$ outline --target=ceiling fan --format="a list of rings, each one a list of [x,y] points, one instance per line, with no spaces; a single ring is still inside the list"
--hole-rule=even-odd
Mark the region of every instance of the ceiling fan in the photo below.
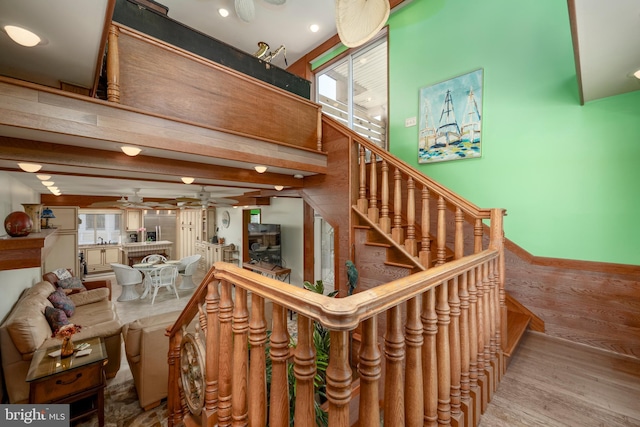
[[[173,206],[166,203],[152,202],[144,202],[142,197],[138,195],[139,189],[134,189],[134,195],[123,196],[119,199],[114,201],[105,201],[95,202],[89,205],[89,207],[96,208],[114,207],[123,209],[126,208],[147,209],[152,208],[172,208]]]
[[[226,206],[230,207],[238,202],[237,200],[228,198],[212,198],[212,192],[205,191],[205,186],[201,186],[200,191],[196,193],[194,197],[183,196],[161,202],[167,204],[171,204],[180,208],[197,208],[201,209],[214,206],[215,207]]]

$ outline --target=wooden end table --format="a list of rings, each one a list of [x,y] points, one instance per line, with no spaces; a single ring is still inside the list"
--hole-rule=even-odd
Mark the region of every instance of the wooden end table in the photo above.
[[[70,404],[71,423],[97,413],[100,427],[104,426],[104,391],[106,384],[104,368],[107,362],[107,354],[103,339],[99,337],[84,340],[74,341],[76,346],[84,342],[88,343],[93,351],[88,355],[77,357],[75,352],[72,356],[65,358],[58,356],[52,357],[48,354],[60,349],[60,345],[37,350],[33,356],[26,380],[30,385],[29,403],[43,403]]]

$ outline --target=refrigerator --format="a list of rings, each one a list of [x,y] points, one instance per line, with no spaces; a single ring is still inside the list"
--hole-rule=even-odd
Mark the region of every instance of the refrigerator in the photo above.
[[[169,241],[175,244],[177,239],[176,214],[176,210],[145,210],[143,216],[143,222],[146,233],[147,240],[156,241]]]

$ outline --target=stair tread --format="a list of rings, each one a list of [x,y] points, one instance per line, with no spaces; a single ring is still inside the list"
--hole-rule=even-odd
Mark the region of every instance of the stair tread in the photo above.
[[[507,316],[507,347],[504,351],[504,356],[510,357],[513,353],[522,336],[528,327],[532,317],[523,313],[512,311],[508,311]]]

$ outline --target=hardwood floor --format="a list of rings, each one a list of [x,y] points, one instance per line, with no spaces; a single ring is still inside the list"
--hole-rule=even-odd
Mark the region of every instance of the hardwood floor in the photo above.
[[[640,426],[640,360],[619,355],[535,332],[527,332],[512,360],[505,376],[481,420],[481,427],[553,426],[598,427]]]

